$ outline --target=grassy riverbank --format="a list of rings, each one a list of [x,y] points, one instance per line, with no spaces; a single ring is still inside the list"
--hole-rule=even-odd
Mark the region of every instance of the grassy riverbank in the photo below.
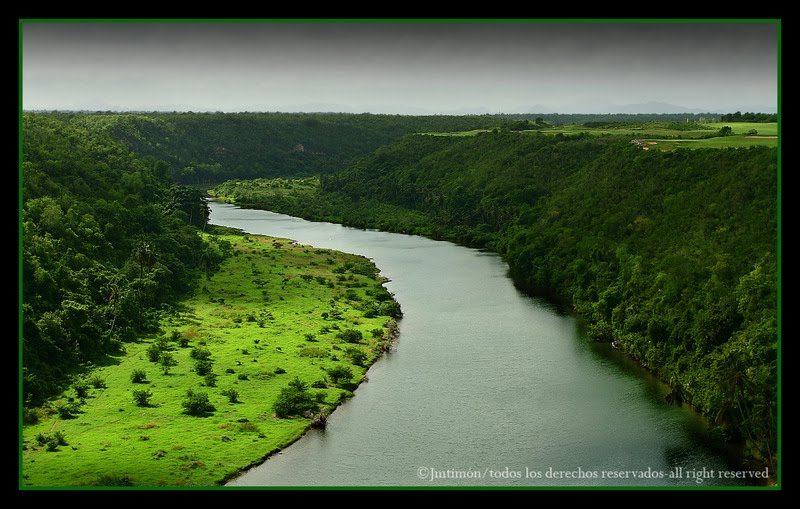
[[[390,344],[398,308],[385,289],[374,265],[364,257],[294,244],[290,240],[248,235],[216,235],[216,244],[231,253],[207,283],[200,281],[196,294],[162,316],[160,333],[125,345],[126,352],[91,370],[60,396],[36,411],[38,423],[24,425],[22,437],[22,487],[116,485],[155,486],[204,486],[217,484],[299,438],[312,425],[311,417],[276,418],[273,407],[280,394],[296,377],[306,385],[305,392],[318,402],[321,414],[352,394],[368,368]],[[214,410],[191,416],[184,405],[188,392],[205,393]],[[150,351],[157,348],[177,362],[165,372],[161,362],[150,362]],[[133,393],[150,395],[144,407],[137,404]],[[134,372],[144,372],[142,384],[132,382]]]

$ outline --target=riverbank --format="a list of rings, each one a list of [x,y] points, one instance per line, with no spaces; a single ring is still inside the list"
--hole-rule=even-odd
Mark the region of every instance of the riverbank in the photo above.
[[[391,344],[399,308],[385,289],[373,263],[360,256],[295,244],[291,240],[231,233],[212,236],[230,254],[207,282],[199,281],[197,293],[179,306],[163,313],[160,333],[125,345],[127,351],[92,369],[62,395],[37,411],[38,423],[23,426],[22,443],[21,487],[96,486],[109,485],[148,486],[209,486],[221,483],[297,440],[311,427],[311,416],[276,417],[273,407],[282,392],[296,377],[305,384],[305,390],[318,404],[319,412],[330,411],[352,394],[370,366]],[[206,394],[210,406],[192,416],[187,395],[187,391]],[[150,355],[155,347],[176,363],[151,362]],[[134,383],[134,373],[144,378]]]
[[[584,318],[589,326],[585,332],[593,339],[610,343],[614,338],[621,351],[671,387],[673,401],[686,403],[706,418],[716,436],[738,446],[742,452],[735,462],[753,466],[769,466],[771,471],[776,471],[775,448],[766,440],[749,440],[745,447],[742,437],[766,435],[775,437],[769,426],[758,423],[741,423],[735,412],[740,405],[745,414],[758,404],[758,392],[748,385],[742,390],[727,390],[725,380],[741,378],[742,366],[754,366],[744,376],[763,384],[772,375],[762,363],[768,354],[770,335],[752,336],[753,326],[745,327],[734,333],[710,355],[710,345],[702,346],[705,357],[694,356],[680,364],[681,369],[669,369],[676,356],[666,357],[673,340],[665,341],[669,331],[664,324],[682,310],[679,306],[648,302],[647,278],[629,276],[640,274],[637,259],[628,257],[619,261],[623,266],[634,265],[629,271],[623,271],[615,284],[599,283],[597,279],[584,277],[581,281],[589,286],[589,291],[559,292],[555,286],[538,284],[529,272],[512,267],[510,274],[518,288],[527,294],[541,296]],[[365,197],[355,202],[337,193],[322,193],[316,178],[297,181],[229,182],[211,192],[220,200],[246,207],[277,211],[318,221],[327,221],[355,227],[416,234],[432,238],[449,240],[465,246],[479,247],[501,252],[496,234],[463,227],[436,227],[432,219],[419,211],[406,209]],[[761,278],[764,270],[757,266],[754,272],[741,278],[740,288],[753,279]],[[680,331],[697,344],[709,339],[685,332],[686,324]],[[626,306],[622,296],[626,291],[629,299],[643,302],[641,306]],[[732,294],[744,302],[742,289],[727,294],[717,288],[730,302]],[[758,345],[731,352],[735,345],[749,344],[758,338]],[[539,265],[537,273],[547,280],[548,270]],[[626,277],[636,283],[639,293],[624,289],[632,284]],[[715,304],[726,312],[737,309],[735,301],[731,308]],[[626,316],[625,329],[616,323]],[[726,339],[717,331],[714,341]],[[575,265],[586,271],[586,261]],[[762,358],[751,352],[766,351]],[[700,363],[697,358],[708,358]]]

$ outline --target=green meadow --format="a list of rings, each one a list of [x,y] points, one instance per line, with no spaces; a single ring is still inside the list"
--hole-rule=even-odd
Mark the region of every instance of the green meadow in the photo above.
[[[289,240],[238,234],[212,235],[214,243],[229,254],[209,280],[201,280],[194,295],[177,306],[164,311],[159,333],[125,345],[125,352],[93,367],[60,396],[27,416],[22,435],[21,487],[100,486],[206,486],[219,484],[299,438],[344,399],[350,397],[368,368],[391,345],[399,310],[371,261],[359,256],[298,245]],[[305,392],[317,405],[315,412],[278,419],[273,408],[281,392],[298,378]],[[192,415],[186,392],[207,396],[209,406]]]
[[[672,150],[679,148],[721,148],[759,146],[777,147],[777,123],[733,122],[693,124],[688,128],[677,123],[625,123],[621,122],[610,125],[597,127],[581,125],[542,126],[542,128],[522,130],[517,132],[530,134],[534,133],[572,135],[586,133],[595,136],[629,136],[635,139],[656,142],[647,149]],[[487,128],[460,132],[441,132],[421,133],[434,136],[467,137],[490,131]],[[713,136],[724,126],[729,126],[733,132],[730,136]],[[754,135],[749,133],[756,131]]]

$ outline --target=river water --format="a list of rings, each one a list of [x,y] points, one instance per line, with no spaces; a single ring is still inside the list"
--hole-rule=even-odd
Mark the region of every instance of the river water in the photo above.
[[[692,412],[664,403],[665,387],[615,351],[581,337],[575,318],[558,313],[549,305],[521,294],[506,275],[507,266],[497,255],[416,236],[361,230],[213,202],[210,223],[244,229],[248,232],[292,239],[296,242],[363,255],[375,261],[404,312],[396,347],[368,370],[369,381],[331,415],[326,431],[313,431],[277,455],[227,484],[231,486],[538,486],[674,485],[701,486],[732,483],[709,473],[731,469],[709,446],[701,419]]]

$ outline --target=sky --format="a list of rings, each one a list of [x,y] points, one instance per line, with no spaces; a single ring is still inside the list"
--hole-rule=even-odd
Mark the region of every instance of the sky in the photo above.
[[[22,23],[22,94],[24,110],[205,111],[321,111],[411,114],[690,112],[777,111],[777,29],[775,23],[557,23],[548,22],[418,23],[269,22],[247,23],[48,23],[31,21]]]

